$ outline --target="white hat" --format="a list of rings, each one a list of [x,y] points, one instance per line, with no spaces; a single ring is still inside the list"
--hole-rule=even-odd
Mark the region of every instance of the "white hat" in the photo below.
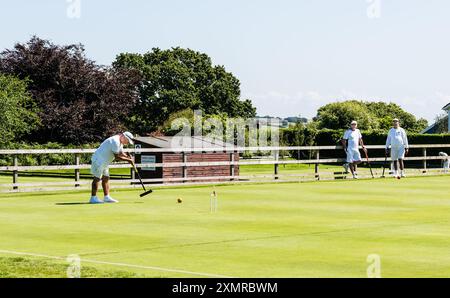
[[[395,122],[399,122],[399,119],[397,118],[395,118],[391,121]]]
[[[134,137],[133,134],[127,131],[122,134],[127,138],[128,142],[132,145],[134,144],[134,140],[133,142]]]
[[[357,121],[353,120],[351,123],[352,124],[350,125],[357,124]]]

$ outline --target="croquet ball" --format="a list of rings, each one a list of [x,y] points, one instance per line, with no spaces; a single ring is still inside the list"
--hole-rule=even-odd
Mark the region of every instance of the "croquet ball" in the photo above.
[[[183,199],[182,201],[182,198],[178,198],[177,201],[178,203],[182,203]]]
[[[400,180],[402,178],[399,176],[397,176],[397,179]]]

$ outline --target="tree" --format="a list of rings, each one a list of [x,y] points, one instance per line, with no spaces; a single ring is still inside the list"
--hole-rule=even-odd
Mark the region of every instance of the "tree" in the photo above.
[[[401,126],[410,132],[414,132],[418,133],[424,129],[428,126],[428,121],[422,118],[417,120],[413,114],[409,113],[404,110],[398,105],[394,103],[376,102],[364,102],[371,114],[375,116],[379,123],[379,128],[385,130],[389,129],[392,125],[392,120],[397,117],[401,122]]]
[[[85,57],[84,49],[82,45],[59,46],[34,36],[30,41],[24,44],[17,43],[14,48],[0,53],[0,72],[14,75],[21,79],[29,79],[28,89],[39,108],[39,115],[42,124],[29,140],[43,142],[52,141],[56,142],[78,144],[98,141],[124,128],[123,123],[138,100],[137,87],[141,79],[138,72],[128,69],[116,69],[99,66]]]
[[[169,50],[152,49],[152,51],[142,55],[138,54],[123,53],[118,56],[113,64],[114,68],[125,68],[139,70],[143,78],[140,88],[140,100],[134,109],[133,118],[129,121],[135,131],[143,133],[155,130],[165,122],[172,114],[182,110],[189,109],[193,110],[198,109],[202,110],[204,114],[212,115],[224,113],[229,117],[254,117],[256,111],[250,100],[240,100],[240,85],[239,80],[221,66],[213,66],[210,58],[205,54],[177,47]]]
[[[421,118],[417,120],[415,116],[405,111],[398,105],[394,103],[376,102],[350,100],[348,101],[331,103],[319,108],[316,120],[319,124],[319,128],[338,129],[343,129],[349,126],[350,122],[354,120],[358,121],[358,125],[361,129],[368,130],[373,130],[377,129],[386,130],[392,126],[392,120],[396,118],[400,119],[402,127],[410,132],[417,133],[426,128],[428,124],[426,120]]]
[[[373,118],[368,108],[364,103],[357,101],[346,101],[344,102],[336,102],[328,104],[318,109],[316,120],[318,123],[319,128],[340,129],[348,128],[352,120],[358,121],[358,126],[362,129],[370,130],[378,128],[378,123]]]
[[[4,145],[12,141],[16,141],[28,133],[40,123],[38,121],[37,110],[30,95],[27,90],[27,82],[18,79],[12,76],[0,74],[0,136],[0,146]]]

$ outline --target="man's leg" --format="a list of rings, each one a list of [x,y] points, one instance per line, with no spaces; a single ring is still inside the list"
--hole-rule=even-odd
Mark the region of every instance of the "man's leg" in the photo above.
[[[351,171],[352,176],[354,176],[355,168],[354,167],[354,163],[349,163],[350,173]]]
[[[361,161],[355,161],[354,164],[354,173],[357,178],[358,176],[358,171],[357,173],[358,165],[359,163],[360,165]]]
[[[91,196],[95,197],[97,194],[98,189],[99,185],[100,179],[96,177],[95,176],[92,183],[91,192]]]
[[[394,166],[394,177],[397,177],[399,174],[399,162],[398,160],[394,160],[393,162]]]
[[[403,159],[400,159],[398,160],[400,169],[402,172],[404,169],[404,164]]]
[[[99,200],[97,196],[98,189],[100,180],[100,178],[94,177],[94,178],[92,182],[91,194],[90,203],[93,204],[103,203],[103,201]]]
[[[399,158],[399,148],[393,147],[391,149],[391,158],[393,163],[394,169],[394,171],[393,176],[395,177],[399,176],[399,166],[398,162]]]
[[[104,174],[102,180],[102,184],[104,195],[104,202],[107,203],[118,203],[118,201],[114,199],[109,195],[110,193],[110,185],[109,181],[110,181],[109,171],[107,168],[104,172]]]
[[[361,158],[360,153],[358,149],[354,150],[353,150],[352,154],[353,166],[353,172],[354,178],[358,178],[357,167],[357,165],[361,162]]]
[[[102,184],[103,192],[105,197],[108,196],[109,196],[110,188],[109,179],[110,181],[109,176],[103,176],[102,179]]]
[[[406,175],[404,171],[404,161],[403,159],[399,159],[400,175],[402,177],[406,177]]]

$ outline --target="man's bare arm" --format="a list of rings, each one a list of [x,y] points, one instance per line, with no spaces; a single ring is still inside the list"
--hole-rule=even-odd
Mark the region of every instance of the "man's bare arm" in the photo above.
[[[341,139],[341,143],[345,152],[347,152],[347,140],[345,139]]]
[[[132,158],[127,154],[123,152],[118,153],[120,154],[115,154],[115,159],[121,161],[126,161],[132,164],[134,163]]]
[[[366,150],[366,148],[364,144],[362,137],[360,140],[360,144],[363,150]]]

